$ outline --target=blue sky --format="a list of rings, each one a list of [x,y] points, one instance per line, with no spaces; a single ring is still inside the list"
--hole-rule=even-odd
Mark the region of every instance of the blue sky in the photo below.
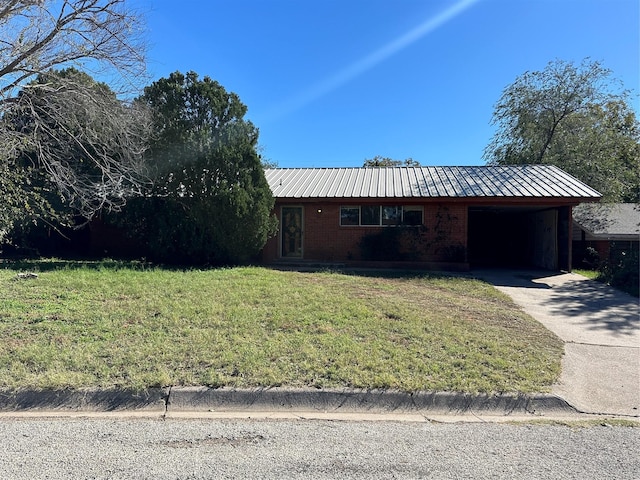
[[[338,167],[361,166],[364,160],[379,155],[399,159],[412,158],[424,165],[483,165],[482,154],[494,131],[490,123],[493,107],[505,87],[527,70],[541,70],[554,58],[579,63],[586,57],[603,62],[626,87],[638,93],[640,69],[640,1],[631,0],[184,0],[130,0],[146,17],[150,47],[148,70],[153,81],[179,70],[209,76],[240,96],[249,109],[247,116],[259,129],[263,156],[283,167]],[[636,112],[640,111],[637,97],[633,100]]]

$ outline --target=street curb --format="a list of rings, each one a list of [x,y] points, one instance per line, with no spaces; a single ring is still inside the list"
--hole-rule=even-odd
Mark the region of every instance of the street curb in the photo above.
[[[453,415],[478,414],[498,416],[521,415],[543,416],[580,413],[560,397],[547,394],[473,394],[449,392],[418,392],[412,393],[384,390],[331,389],[298,389],[282,387],[245,389],[196,387],[167,387],[140,391],[97,389],[67,390],[0,390],[0,413],[15,412],[136,412],[166,415],[174,413],[217,412],[298,412],[393,414],[403,413]]]
[[[569,413],[577,413],[576,409],[557,396],[542,394],[527,395],[521,394],[487,395],[482,393],[477,395],[451,392],[420,392],[410,393],[386,390],[320,389],[316,390],[283,388],[236,389],[228,388],[213,389],[205,387],[174,387],[170,391],[167,412],[222,411],[299,411],[346,413],[409,413],[452,414],[479,413],[491,415],[505,415],[522,414],[535,415]]]
[[[166,410],[166,405],[169,388],[153,388],[140,391],[128,390],[101,389],[59,390],[0,390],[0,412],[50,411],[83,412],[99,412],[136,411],[163,414]]]

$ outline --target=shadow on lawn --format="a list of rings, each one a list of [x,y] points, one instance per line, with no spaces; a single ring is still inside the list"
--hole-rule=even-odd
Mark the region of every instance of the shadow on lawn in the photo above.
[[[294,268],[289,268],[285,270],[311,274],[318,273],[333,273],[357,277],[390,279],[402,279],[407,280],[428,278],[429,279],[473,278],[469,273],[465,272],[432,271],[428,270],[412,270],[388,268],[356,268],[342,267],[340,268],[317,268],[313,269],[307,268],[298,269]],[[275,270],[281,270],[279,267]]]
[[[17,270],[25,272],[41,272],[61,270],[91,269],[91,270],[114,269],[148,270],[163,267],[139,260],[88,259],[87,258],[79,259],[41,258],[10,258],[0,258],[0,269],[9,270]]]
[[[535,281],[542,278],[555,274],[549,271],[516,271],[508,269],[482,269],[473,271],[474,277],[489,283],[495,286],[543,289],[552,289],[547,283]]]
[[[284,268],[258,264],[216,266],[212,265],[171,265],[154,263],[144,260],[128,260],[78,257],[60,258],[14,257],[0,257],[0,269],[27,272],[43,272],[59,270],[75,270],[79,269],[102,270],[109,270],[129,269],[138,271],[153,270],[180,271],[199,270],[217,270],[238,267],[253,267],[313,274],[318,273],[332,273],[373,278],[397,279],[436,278],[475,278],[466,272],[454,272],[419,270],[409,270],[386,268],[351,268],[339,267],[333,268],[325,266],[295,268],[291,267]]]

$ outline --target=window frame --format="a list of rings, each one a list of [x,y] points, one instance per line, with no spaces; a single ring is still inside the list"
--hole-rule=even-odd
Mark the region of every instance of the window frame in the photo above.
[[[424,225],[424,205],[402,205],[402,226],[414,226],[418,227]],[[420,212],[420,221],[417,223],[407,223],[406,218],[406,212]]]
[[[399,226],[412,227],[419,227],[424,225],[424,205],[381,204],[348,204],[340,206],[339,213],[339,227],[395,227]],[[378,211],[377,215],[377,223],[363,223],[363,207],[371,208],[376,206]],[[357,218],[359,223],[343,223],[343,218],[348,218],[342,210],[357,210],[358,212]],[[420,212],[420,222],[408,224],[405,220],[405,216],[406,212]],[[394,221],[389,220],[385,222],[385,209],[396,209],[395,217]],[[400,222],[397,221],[398,215],[400,218]],[[350,214],[353,218],[353,213]]]
[[[378,205],[366,204],[368,205],[360,205],[359,207],[360,211],[359,226],[374,227],[381,225],[381,207]],[[365,218],[365,214],[363,214],[363,208],[371,210],[371,216],[367,215],[367,224],[363,221]],[[370,219],[375,219],[378,223],[370,223]]]
[[[340,207],[339,224],[342,227],[354,227],[360,226],[360,207],[356,205],[346,205]],[[350,217],[343,214],[343,210],[357,210],[356,217],[356,223],[343,223],[343,218],[348,218]]]

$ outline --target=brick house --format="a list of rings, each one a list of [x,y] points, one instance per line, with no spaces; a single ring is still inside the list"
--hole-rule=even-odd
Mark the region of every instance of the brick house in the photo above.
[[[524,166],[329,168],[267,169],[266,177],[275,198],[275,211],[280,223],[278,235],[269,240],[261,254],[266,264],[318,262],[362,266],[399,266],[429,268],[467,269],[471,266],[537,267],[553,270],[571,270],[572,208],[582,202],[598,201],[601,194],[553,165]]]
[[[617,262],[621,255],[637,254],[640,249],[640,205],[633,203],[603,203],[601,204],[581,204],[574,209],[573,222],[573,233],[574,267],[597,267],[597,261]],[[597,259],[587,252],[590,248],[597,252]]]

